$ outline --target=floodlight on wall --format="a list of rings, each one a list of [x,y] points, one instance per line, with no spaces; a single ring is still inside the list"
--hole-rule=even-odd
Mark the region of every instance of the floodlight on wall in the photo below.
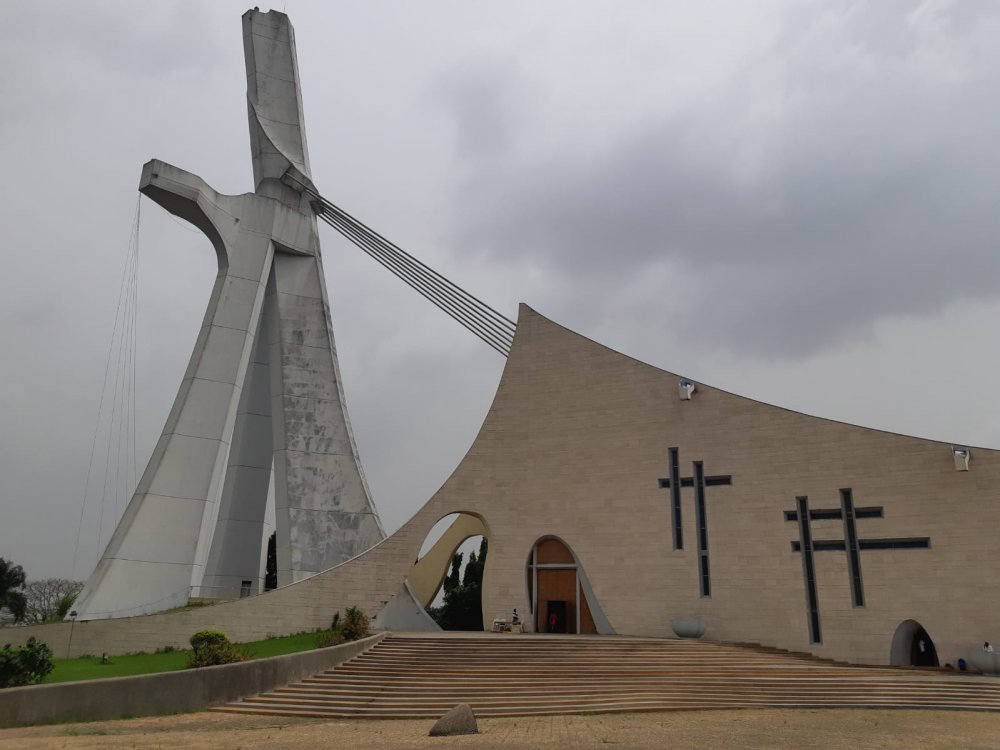
[[[953,455],[955,470],[958,471],[969,471],[969,463],[971,456],[971,451],[968,447],[953,446]]]
[[[681,400],[690,400],[692,395],[697,389],[695,383],[685,379],[681,379],[678,384],[679,396]]]

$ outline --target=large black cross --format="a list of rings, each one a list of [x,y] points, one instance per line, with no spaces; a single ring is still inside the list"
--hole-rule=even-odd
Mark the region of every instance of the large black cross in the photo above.
[[[883,506],[855,508],[851,488],[842,488],[840,492],[841,504],[840,508],[810,509],[807,496],[796,496],[796,510],[784,512],[785,521],[798,521],[800,540],[791,542],[793,551],[802,553],[804,582],[806,590],[811,643],[821,643],[821,634],[817,586],[813,556],[815,552],[828,551],[845,551],[847,555],[848,574],[850,579],[853,605],[857,607],[865,607],[865,597],[861,572],[860,550],[926,549],[930,547],[930,539],[926,537],[859,539],[857,531],[857,518],[884,518]],[[844,528],[844,540],[812,540],[811,520],[842,519]]]
[[[660,488],[669,488],[671,492],[671,509],[674,549],[683,549],[683,538],[681,504],[681,487],[693,487],[695,491],[696,524],[698,529],[698,552],[700,589],[702,597],[709,597],[711,592],[707,529],[706,496],[705,488],[709,486],[731,485],[731,475],[721,475],[705,476],[703,461],[693,461],[693,476],[681,478],[679,466],[679,448],[669,448],[670,466],[670,477],[658,479]]]

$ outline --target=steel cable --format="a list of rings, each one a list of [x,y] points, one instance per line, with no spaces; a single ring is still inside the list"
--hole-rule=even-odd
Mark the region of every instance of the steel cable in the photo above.
[[[497,311],[399,247],[346,212],[328,201],[319,198],[323,210],[354,226],[360,233],[368,237],[428,281],[452,294],[466,306],[482,311],[487,317],[512,335],[516,328],[515,324]]]
[[[509,354],[516,328],[514,322],[468,292],[322,196],[310,185],[302,182],[290,174],[287,178],[298,185],[314,198],[313,208],[319,218],[463,326],[505,357]]]
[[[400,251],[375,233],[371,232],[342,212],[334,212],[324,209],[320,214],[328,219],[328,223],[336,222],[338,230],[349,230],[351,234],[350,239],[363,238],[369,246],[379,251],[381,255],[401,270],[400,278],[404,272],[411,285],[432,289],[448,300],[453,307],[463,311],[474,319],[472,323],[477,326],[485,326],[506,340],[512,339],[513,333],[512,323],[488,306],[464,292],[460,295],[454,291],[454,286],[451,282],[441,283],[440,275],[428,270],[426,266],[413,261],[412,257]]]
[[[319,215],[324,221],[431,302],[500,353],[506,356],[509,352],[513,337],[512,333],[501,329],[490,319],[483,320],[484,314],[481,309],[471,309],[461,305],[454,295],[449,295],[446,290],[428,284],[410,268],[402,264],[398,257],[386,252],[380,244],[373,241],[371,237],[323,211]]]

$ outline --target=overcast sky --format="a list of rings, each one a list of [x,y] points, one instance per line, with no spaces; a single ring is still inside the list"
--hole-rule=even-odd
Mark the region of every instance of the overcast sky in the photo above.
[[[289,2],[283,8],[295,24],[313,179],[326,196],[506,314],[522,300],[559,323],[650,363],[744,395],[822,416],[949,441],[1000,448],[997,324],[1000,319],[1000,147],[1000,4],[987,0],[640,2]],[[114,512],[106,503],[104,534],[97,533],[102,493],[83,494],[141,165],[154,156],[196,173],[222,193],[252,190],[239,2],[40,2],[6,4],[0,29],[3,269],[0,280],[0,555],[24,565],[30,578],[88,575],[106,542]],[[492,399],[504,360],[324,226],[324,257],[346,395],[362,459],[387,531],[397,529],[442,484],[470,444]],[[143,198],[140,243],[137,451],[141,470],[163,424],[190,354],[214,277],[215,257],[206,239]]]

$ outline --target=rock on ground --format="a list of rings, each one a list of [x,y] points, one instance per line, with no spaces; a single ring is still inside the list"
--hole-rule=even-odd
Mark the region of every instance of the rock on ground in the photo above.
[[[476,718],[469,704],[459,704],[441,717],[434,725],[430,731],[430,736],[447,736],[479,734]]]

